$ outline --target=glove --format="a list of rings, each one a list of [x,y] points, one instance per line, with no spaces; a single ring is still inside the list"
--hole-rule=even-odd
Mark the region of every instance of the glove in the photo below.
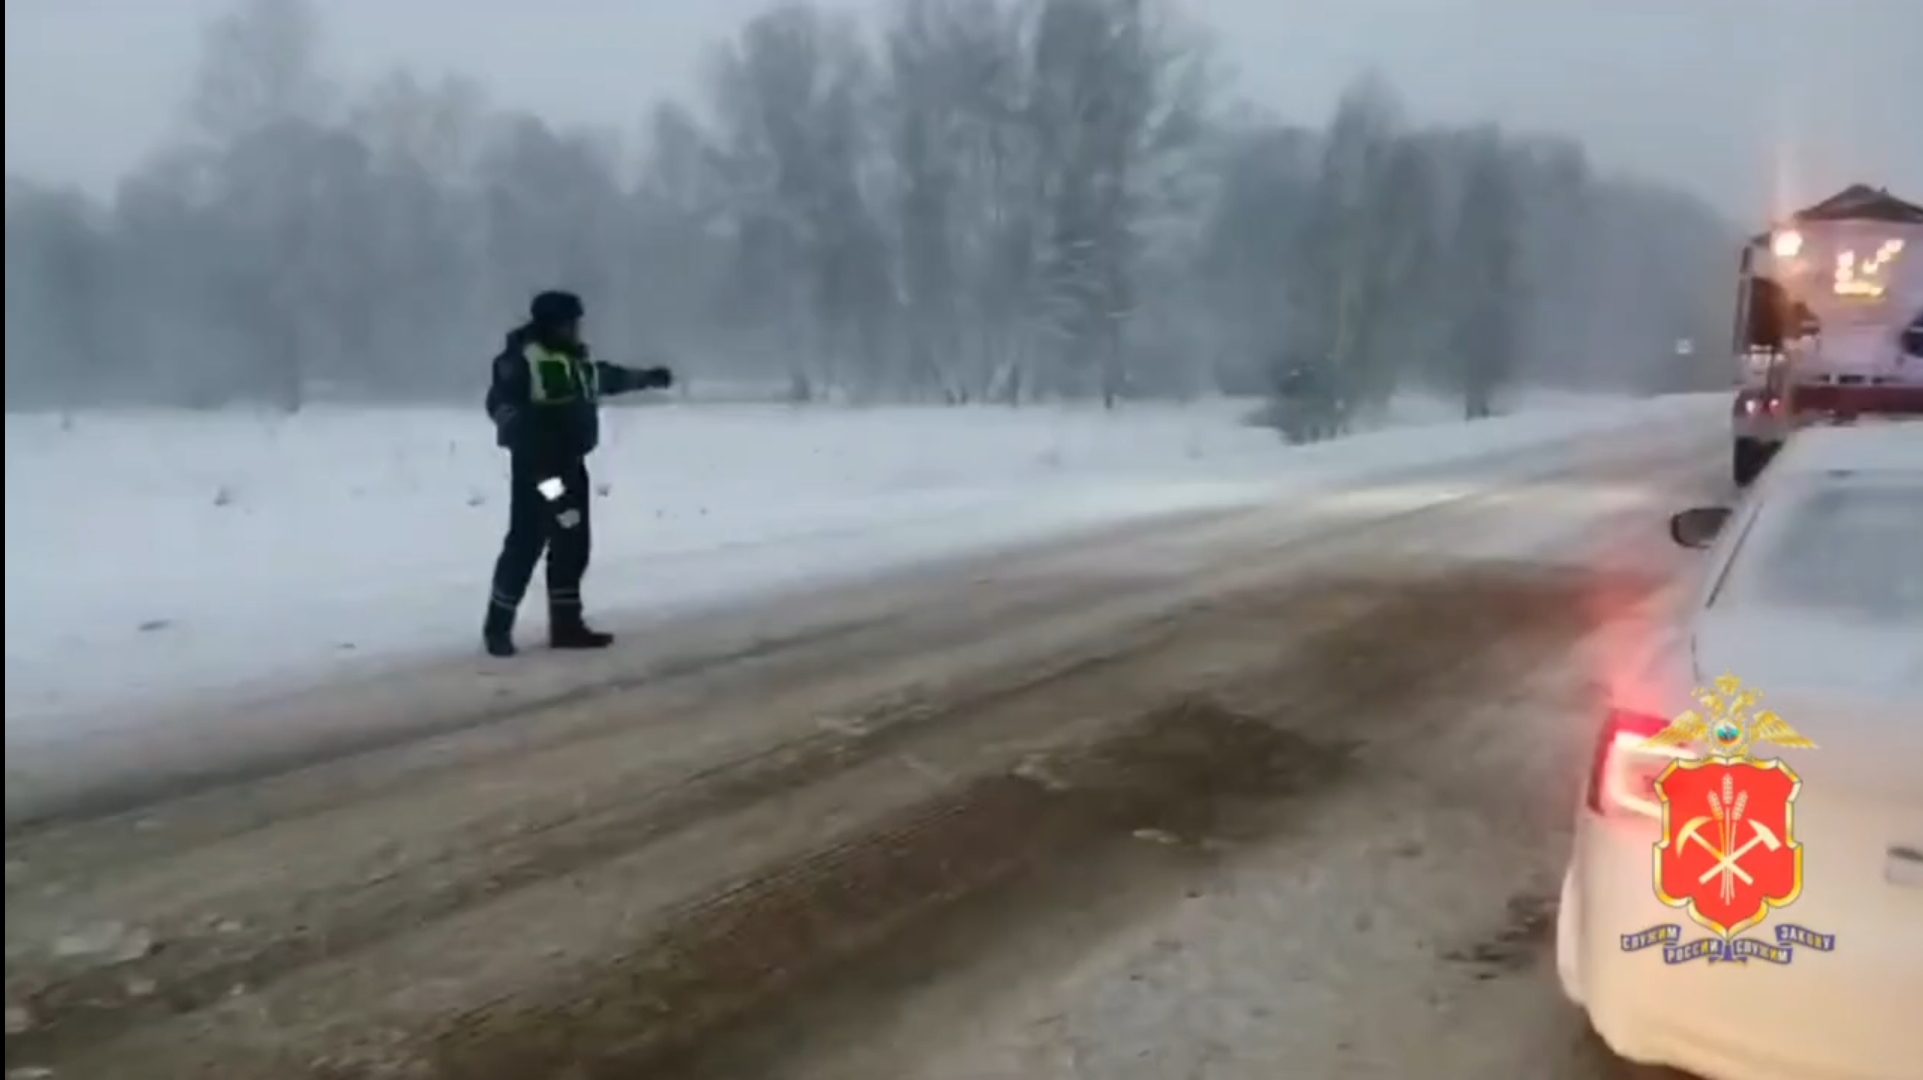
[[[640,369],[637,373],[637,383],[639,390],[672,388],[674,382],[674,377],[671,369],[664,367],[651,367]]]

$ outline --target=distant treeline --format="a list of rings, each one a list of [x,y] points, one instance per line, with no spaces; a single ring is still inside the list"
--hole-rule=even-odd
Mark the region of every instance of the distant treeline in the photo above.
[[[403,70],[367,87],[343,87],[320,67],[322,27],[309,0],[251,0],[209,27],[182,138],[125,181],[109,203],[9,176],[6,230],[6,394],[9,408],[69,408],[106,401],[212,407],[244,399],[295,408],[311,398],[454,398],[477,396],[487,356],[534,289],[568,286],[589,298],[591,338],[609,359],[662,352],[715,379],[779,380],[798,398],[994,402],[1268,391],[1280,364],[1325,364],[1366,405],[1404,383],[1461,393],[1472,412],[1513,379],[1576,388],[1664,390],[1721,383],[1735,232],[1709,206],[1658,185],[1597,175],[1574,139],[1412,126],[1389,86],[1362,79],[1320,130],[1293,126],[1233,101],[1201,31],[1146,0],[899,0],[878,36],[845,16],[800,3],[768,9],[717,51],[704,101],[655,105],[632,140],[490,109],[476,85],[456,79],[426,85]],[[1674,350],[1683,337],[1706,343],[1690,358]]]

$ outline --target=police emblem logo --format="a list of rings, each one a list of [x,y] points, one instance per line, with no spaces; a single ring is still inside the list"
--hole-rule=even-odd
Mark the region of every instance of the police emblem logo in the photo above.
[[[1643,744],[1649,749],[1688,754],[1670,762],[1653,784],[1662,809],[1662,830],[1653,850],[1653,888],[1661,903],[1682,910],[1711,936],[1684,944],[1681,924],[1660,925],[1622,939],[1626,952],[1662,944],[1665,961],[1744,962],[1751,958],[1787,964],[1796,945],[1829,952],[1835,938],[1787,923],[1775,927],[1774,941],[1742,935],[1796,901],[1803,889],[1804,848],[1795,835],[1794,806],[1803,784],[1793,769],[1779,758],[1759,758],[1756,749],[1768,744],[1795,749],[1818,748],[1775,712],[1755,709],[1761,696],[1732,675],[1724,675],[1710,688],[1693,694],[1701,709],[1686,711]]]

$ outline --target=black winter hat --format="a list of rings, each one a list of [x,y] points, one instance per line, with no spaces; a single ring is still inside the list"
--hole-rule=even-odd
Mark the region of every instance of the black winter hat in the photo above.
[[[584,307],[578,295],[563,291],[544,291],[535,296],[530,305],[530,317],[536,325],[554,325],[582,319],[584,315]]]

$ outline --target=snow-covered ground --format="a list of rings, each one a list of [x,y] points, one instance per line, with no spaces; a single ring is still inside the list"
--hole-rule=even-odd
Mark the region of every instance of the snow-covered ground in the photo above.
[[[468,410],[314,411],[291,419],[233,415],[97,414],[6,418],[7,745],[79,734],[89,714],[248,684],[329,677],[340,667],[474,648],[505,512],[504,461],[485,422]],[[1543,445],[1668,414],[1709,414],[1701,397],[1652,400],[1540,398],[1512,416],[1473,425],[1453,423],[1447,406],[1408,404],[1388,429],[1333,443],[1291,450],[1271,432],[1242,425],[1249,402],[1073,411],[1034,409],[792,409],[775,406],[668,406],[610,411],[596,460],[595,561],[588,580],[589,614],[682,608],[1041,538],[1068,529],[1186,510],[1239,505],[1302,489]],[[525,608],[523,638],[542,633],[538,581]]]

